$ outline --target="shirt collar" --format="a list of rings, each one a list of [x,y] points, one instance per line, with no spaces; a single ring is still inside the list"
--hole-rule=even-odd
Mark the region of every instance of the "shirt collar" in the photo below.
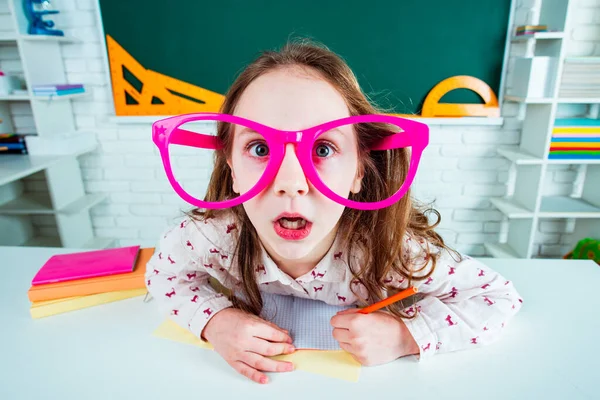
[[[341,247],[339,236],[336,235],[334,242],[328,251],[324,256],[312,270],[302,276],[298,277],[297,281],[305,283],[315,280],[326,282],[341,282],[345,280],[347,270],[349,269],[347,262],[348,256]],[[255,269],[255,274],[257,283],[267,283],[277,281],[287,283],[293,279],[279,269],[275,262],[271,258],[261,243],[261,259],[260,263]]]

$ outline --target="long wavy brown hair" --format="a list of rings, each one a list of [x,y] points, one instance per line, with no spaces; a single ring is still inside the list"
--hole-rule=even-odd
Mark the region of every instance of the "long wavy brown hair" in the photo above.
[[[434,231],[441,219],[439,212],[415,203],[409,191],[401,200],[389,207],[372,211],[362,211],[346,207],[338,224],[338,233],[347,255],[360,251],[364,256],[362,265],[354,265],[353,257],[347,259],[352,274],[368,291],[368,298],[361,302],[376,302],[397,290],[388,286],[384,281],[392,273],[399,274],[410,282],[426,279],[432,274],[439,254],[430,245],[449,250],[441,236]],[[227,92],[220,112],[232,115],[243,92],[256,78],[275,69],[288,68],[299,68],[317,75],[335,87],[345,100],[351,116],[381,113],[361,90],[356,77],[342,58],[323,45],[306,39],[290,41],[278,51],[265,51],[243,70]],[[360,192],[349,197],[359,201],[373,201],[392,194],[406,176],[410,161],[410,155],[407,149],[400,149],[376,152],[369,152],[370,144],[391,133],[386,127],[362,124],[357,130],[358,153],[363,175]],[[240,270],[242,283],[240,296],[232,296],[235,306],[257,315],[261,312],[263,304],[258,286],[255,279],[255,268],[260,259],[260,244],[258,236],[242,205],[230,209],[212,210],[194,209],[189,214],[193,219],[219,218],[225,214],[232,215],[238,226],[238,233],[234,259]],[[213,202],[235,197],[232,187],[233,181],[227,161],[231,153],[233,133],[226,125],[218,125],[216,134],[225,146],[217,153],[205,200]],[[422,243],[423,251],[419,258],[420,264],[403,252],[405,248],[404,238],[407,233],[417,242]],[[417,313],[406,314],[402,311],[406,304],[396,303],[388,307],[388,311],[399,317],[408,318],[414,317]],[[431,224],[427,215],[430,211],[437,220]]]

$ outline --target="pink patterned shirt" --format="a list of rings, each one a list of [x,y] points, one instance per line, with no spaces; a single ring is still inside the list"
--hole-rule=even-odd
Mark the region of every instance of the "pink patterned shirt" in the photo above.
[[[503,328],[521,307],[522,302],[512,283],[480,262],[468,257],[457,263],[444,249],[432,248],[440,253],[434,273],[426,280],[413,283],[425,297],[406,310],[409,314],[419,310],[416,318],[403,320],[420,348],[419,359],[423,360],[436,354],[472,348],[492,343],[500,337]],[[232,221],[215,219],[199,222],[186,218],[165,233],[147,265],[146,285],[162,312],[198,337],[212,316],[219,311],[232,305],[228,298],[214,289],[209,282],[211,276],[227,288],[234,289],[241,285],[239,267],[232,262],[237,228]],[[351,305],[358,300],[357,295],[364,299],[368,296],[366,289],[353,278],[337,239],[328,252],[312,271],[295,279],[281,271],[263,248],[260,263],[255,266],[256,279],[261,291],[318,300],[334,305]],[[406,235],[404,256],[412,258],[418,270],[426,261],[421,246],[425,245]],[[406,280],[400,276],[390,275],[385,282],[399,289],[408,287]],[[359,255],[349,255],[359,261]]]

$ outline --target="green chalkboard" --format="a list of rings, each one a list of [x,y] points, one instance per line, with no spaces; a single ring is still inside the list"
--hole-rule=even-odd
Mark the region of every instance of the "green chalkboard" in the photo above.
[[[399,113],[418,113],[429,90],[443,79],[457,75],[471,75],[484,81],[498,94],[501,76],[511,0],[347,0],[343,1],[311,0],[215,0],[211,1],[117,0],[99,0],[104,33],[111,36],[144,67],[223,95],[243,67],[258,55],[261,50],[279,48],[289,37],[308,37],[323,43],[343,57],[355,72],[363,90],[380,105]],[[477,96],[466,90],[457,90],[444,97],[445,102],[480,102]]]

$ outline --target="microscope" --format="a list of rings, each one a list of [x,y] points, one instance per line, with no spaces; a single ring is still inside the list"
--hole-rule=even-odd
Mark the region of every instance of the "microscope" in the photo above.
[[[54,25],[54,21],[47,21],[43,20],[43,15],[57,14],[60,12],[56,10],[53,10],[49,0],[23,0],[23,6],[25,15],[29,23],[28,30],[28,34],[43,35],[64,36],[64,32],[60,30],[51,29]]]

